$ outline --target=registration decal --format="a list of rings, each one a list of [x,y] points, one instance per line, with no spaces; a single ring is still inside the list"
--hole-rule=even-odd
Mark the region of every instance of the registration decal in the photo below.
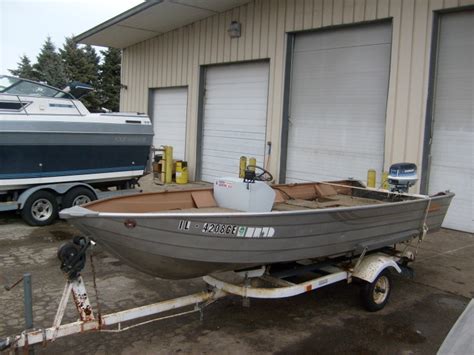
[[[236,233],[238,226],[234,225],[223,224],[217,223],[204,223],[202,230],[203,233],[222,234],[223,234],[227,235],[232,234],[232,235]]]
[[[275,236],[275,229],[272,227],[251,227],[220,223],[210,223],[206,222],[202,223],[193,222],[189,220],[180,220],[178,224],[177,229],[181,231],[198,232],[208,234],[224,236],[230,236],[248,238],[267,238]]]

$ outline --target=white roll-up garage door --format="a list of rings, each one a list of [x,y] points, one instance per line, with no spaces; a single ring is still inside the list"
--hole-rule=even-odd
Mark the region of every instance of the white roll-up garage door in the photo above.
[[[383,168],[386,109],[389,75],[391,44],[391,23],[377,23],[295,35],[291,77],[286,182],[344,179],[350,177],[365,180],[369,169],[376,169],[379,177]]]
[[[264,162],[269,68],[267,61],[237,64],[214,66],[206,69],[205,88],[203,107],[201,171],[201,179],[205,181],[214,181],[217,177],[230,176],[238,176],[239,168],[239,158],[243,156],[257,158],[257,165],[263,166]]]
[[[173,148],[173,158],[181,160],[185,159],[186,125],[187,95],[187,88],[183,87],[177,88],[168,88],[156,89],[153,93],[153,102],[152,121],[154,129],[154,134],[153,145],[157,148],[163,145],[171,145]]]
[[[474,172],[474,136],[473,132],[474,118],[474,11],[466,11],[458,13],[443,14],[440,18],[436,81],[434,99],[433,136],[431,150],[431,163],[429,185],[429,192],[433,193],[449,189],[456,193],[445,220],[444,227],[470,232],[474,232],[473,212],[474,196],[473,188]]]

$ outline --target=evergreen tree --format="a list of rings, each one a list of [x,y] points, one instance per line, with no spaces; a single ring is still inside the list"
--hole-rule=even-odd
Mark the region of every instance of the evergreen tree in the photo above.
[[[74,81],[76,81],[91,85],[95,89],[97,89],[99,72],[99,61],[100,59],[94,49],[90,46],[88,46],[81,48],[75,43],[72,37],[66,39],[62,49],[59,50],[63,61],[65,74],[68,83]],[[88,109],[92,112],[100,111],[100,103],[98,97],[98,93],[94,91],[81,98],[81,100]]]
[[[72,37],[67,37],[62,49],[58,49],[63,62],[64,70],[65,77],[67,82],[76,81],[86,82],[87,80],[85,72],[86,72],[87,60],[84,51],[77,46]]]
[[[76,81],[91,85],[96,90],[80,99],[91,112],[97,112],[103,107],[115,111],[119,111],[119,106],[121,83],[121,50],[110,48],[100,52],[103,57],[102,63],[95,49],[89,45],[80,47],[74,42],[73,37],[66,38],[63,46],[58,53],[49,36],[45,41],[37,58],[37,62],[33,65],[28,57],[24,54],[20,59],[17,69],[9,70],[13,75],[28,79],[44,82],[52,86],[63,88],[70,82]]]
[[[121,83],[121,50],[113,48],[109,48],[106,50],[100,52],[103,56],[103,61],[100,67],[100,88],[102,106],[113,111],[119,111],[119,107]]]
[[[86,64],[83,68],[83,75],[82,82],[86,83],[92,86],[96,90],[86,96],[81,100],[91,112],[96,112],[100,111],[101,107],[101,101],[99,98],[98,87],[99,89],[99,80],[100,58],[94,48],[90,45],[86,45],[82,49],[84,53]]]
[[[60,55],[57,53],[55,45],[52,42],[50,37],[48,36],[42,47],[40,52],[37,58],[37,63],[32,66],[34,70],[38,80],[45,82],[50,85],[55,87],[62,88],[66,85],[66,79],[64,73],[64,69],[62,61]]]
[[[24,55],[20,57],[20,62],[17,63],[18,66],[17,69],[9,69],[10,73],[14,76],[26,79],[34,80],[38,79],[35,72],[34,73],[33,67],[29,58],[25,55]]]

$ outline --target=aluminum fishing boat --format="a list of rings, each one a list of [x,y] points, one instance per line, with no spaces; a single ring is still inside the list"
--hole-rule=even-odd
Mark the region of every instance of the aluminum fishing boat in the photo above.
[[[213,187],[196,190],[153,193],[122,197],[99,201],[63,210],[60,215],[120,259],[137,269],[155,276],[168,279],[185,279],[222,271],[228,271],[254,266],[300,260],[359,253],[410,240],[440,228],[454,194],[449,192],[441,193],[434,196],[415,195],[366,188],[357,181],[350,180],[346,181],[275,185],[271,186],[259,181],[250,182],[232,178],[218,179]]]
[[[143,175],[152,142],[153,130],[149,119],[145,114],[131,113],[90,113],[74,94],[89,88],[77,84],[65,91],[32,81],[6,76],[0,76],[0,191],[24,189],[35,185],[62,182],[81,181],[91,183],[126,181]]]

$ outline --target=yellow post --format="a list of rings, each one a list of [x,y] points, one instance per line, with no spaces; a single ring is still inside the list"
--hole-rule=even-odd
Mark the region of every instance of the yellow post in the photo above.
[[[245,172],[247,164],[247,158],[246,156],[242,156],[240,157],[239,168],[239,178],[244,178],[245,176]]]
[[[256,166],[256,158],[252,157],[250,158],[249,159],[249,166],[252,166],[250,167],[249,168],[250,171],[255,171],[255,167],[253,166]]]
[[[382,174],[382,188],[386,190],[390,189],[389,188],[388,179],[388,174],[389,176],[388,172],[383,171]]]
[[[376,170],[373,169],[369,169],[367,175],[367,187],[375,188],[376,184]]]
[[[173,162],[173,147],[171,146],[165,146],[165,183],[167,184],[172,183]]]

